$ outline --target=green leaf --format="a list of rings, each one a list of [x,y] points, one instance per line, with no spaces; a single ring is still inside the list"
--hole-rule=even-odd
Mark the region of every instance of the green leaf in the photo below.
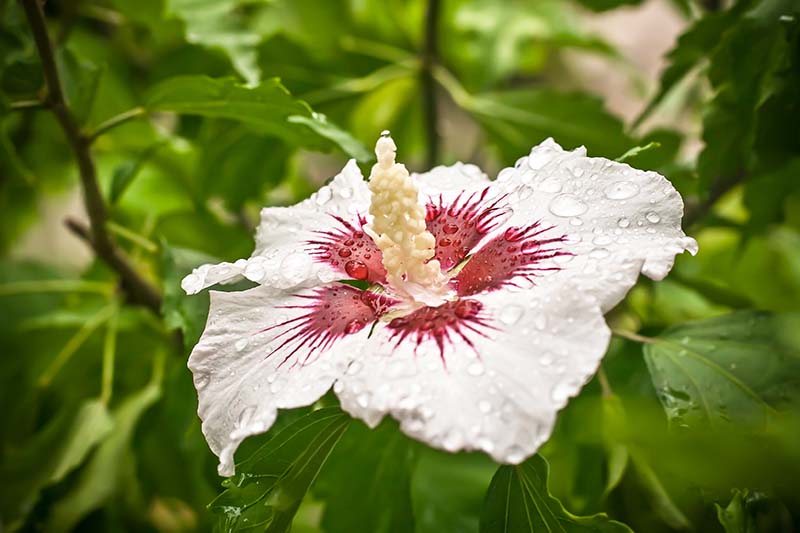
[[[414,531],[414,519],[410,494],[410,477],[416,456],[415,444],[401,433],[395,422],[387,420],[374,431],[361,424],[354,424],[343,438],[318,481],[314,493],[326,503],[321,523],[325,531],[366,531],[378,533],[410,533]],[[358,468],[352,468],[357,461]]]
[[[9,451],[0,469],[0,477],[5,481],[0,487],[0,516],[5,524],[13,524],[28,513],[38,498],[39,492],[45,487],[57,483],[84,461],[88,455],[112,430],[112,420],[104,403],[96,399],[85,401],[76,411],[65,409],[47,426],[22,448]]]
[[[187,41],[214,49],[219,49],[225,53],[238,73],[250,84],[257,84],[261,76],[256,47],[262,40],[260,35],[248,27],[248,18],[244,10],[245,6],[254,3],[250,0],[166,0],[166,11],[183,21],[185,25],[185,34]]]
[[[583,517],[573,515],[564,508],[560,501],[549,493],[548,485],[549,467],[546,461],[538,454],[518,466],[501,466],[494,477],[488,490],[481,515],[480,529],[481,533],[493,533],[499,531],[514,533],[528,532],[532,533],[549,532],[601,532],[618,533],[631,532],[630,528],[624,524],[611,520],[604,513]]]
[[[237,474],[224,483],[227,489],[209,505],[211,511],[220,515],[220,530],[228,532],[257,528],[271,532],[284,532],[289,530],[293,518],[313,481],[350,424],[351,419],[337,408],[323,408],[301,417],[274,435],[250,457],[236,466]]]
[[[121,164],[115,168],[112,177],[109,199],[111,204],[116,204],[132,182],[137,176],[144,165],[162,144],[157,142],[143,151],[134,158]]]
[[[625,133],[622,122],[608,113],[600,100],[585,94],[577,93],[563,93],[547,89],[526,89],[484,94],[473,97],[462,98],[462,103],[485,127],[505,157],[510,160],[528,152],[532,146],[548,137],[552,137],[567,149],[585,145],[591,155],[616,157],[634,143]]]
[[[661,144],[658,142],[654,141],[642,146],[637,146],[632,148],[627,151],[622,155],[615,160],[621,162],[625,162],[630,159],[635,158],[639,155],[646,152],[656,149],[660,148]]]
[[[755,521],[752,516],[745,510],[745,498],[748,493],[737,490],[727,507],[723,509],[720,505],[715,504],[719,521],[724,528],[726,533],[757,533]]]
[[[313,148],[326,148],[332,144],[337,146],[345,153],[362,161],[370,161],[371,155],[364,146],[345,132],[326,120],[324,116],[313,112],[305,102],[293,98],[286,88],[275,78],[269,79],[254,87],[248,87],[230,79],[215,79],[203,76],[182,76],[169,79],[159,84],[150,91],[146,106],[153,111],[170,111],[178,113],[236,120],[262,133],[278,136],[295,145]]]
[[[671,328],[645,346],[645,359],[654,385],[668,417],[674,422],[685,427],[703,424],[713,427],[730,423],[757,427],[765,425],[770,416],[799,394],[800,382],[800,314],[772,314],[745,311],[710,319],[688,323]]]
[[[49,517],[46,530],[54,532],[70,531],[81,519],[94,510],[102,506],[112,498],[124,494],[129,498],[133,491],[130,485],[135,478],[135,466],[130,447],[135,428],[142,415],[162,394],[158,378],[154,378],[152,382],[138,392],[127,398],[113,413],[113,433],[100,445],[71,488],[53,507]]]
[[[675,502],[667,489],[662,482],[658,474],[648,462],[644,454],[634,446],[630,451],[631,460],[641,483],[655,512],[667,525],[674,529],[689,529],[691,525],[688,519]]]
[[[209,301],[207,291],[190,297],[185,294],[180,285],[182,279],[195,267],[201,264],[215,262],[215,259],[202,254],[169,246],[166,242],[162,242],[162,257],[161,262],[164,285],[162,309],[165,324],[168,328],[180,330],[183,336],[184,346],[188,352],[200,338],[207,318]]]
[[[425,448],[420,451],[420,457],[412,476],[411,491],[416,533],[436,533],[444,531],[451,533],[473,533],[478,530],[481,504],[491,478],[497,467],[495,463],[484,454],[449,454]]]
[[[635,122],[637,125],[644,121],[678,83],[682,80],[710,54],[718,44],[724,32],[735,23],[743,10],[750,2],[741,0],[733,9],[716,13],[709,14],[695,22],[678,40],[676,45],[667,56],[670,66],[661,74],[660,86],[658,91]]]

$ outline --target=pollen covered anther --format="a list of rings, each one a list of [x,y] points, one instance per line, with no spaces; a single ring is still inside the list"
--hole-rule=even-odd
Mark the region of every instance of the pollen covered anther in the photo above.
[[[426,228],[426,208],[418,201],[419,193],[417,186],[404,165],[395,162],[396,145],[388,133],[377,140],[375,152],[378,162],[373,166],[368,187],[373,195],[369,210],[374,219],[369,228],[378,247],[381,251],[388,284],[399,293],[409,296],[416,301],[428,304],[444,302],[449,291],[446,285],[447,278],[441,270],[439,261],[435,259],[435,238]]]

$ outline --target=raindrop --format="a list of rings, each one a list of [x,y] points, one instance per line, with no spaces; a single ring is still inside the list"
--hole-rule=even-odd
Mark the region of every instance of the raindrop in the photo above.
[[[357,361],[355,361],[351,363],[347,369],[346,373],[350,375],[354,375],[359,373],[362,368],[362,364]]]
[[[463,439],[459,431],[455,429],[453,429],[446,435],[442,443],[444,448],[448,451],[457,451],[461,446],[463,442]]]
[[[661,219],[659,215],[652,211],[646,214],[646,218],[650,223],[655,224],[659,223]]]
[[[342,187],[338,192],[339,196],[340,196],[345,199],[348,199],[352,197],[353,193],[353,192],[352,188],[348,187]]]
[[[341,393],[344,389],[344,384],[340,381],[338,381],[334,383],[333,387],[333,391],[337,394]]]
[[[636,195],[639,191],[639,187],[634,183],[627,181],[619,181],[614,183],[609,187],[607,188],[605,193],[607,198],[615,200],[622,200],[630,198]]]
[[[608,257],[610,254],[609,250],[608,250],[604,248],[596,248],[589,253],[589,257],[595,259],[602,259]]]
[[[346,248],[342,248],[338,251],[338,255],[341,257],[346,258],[352,255],[352,251],[350,249]]]
[[[553,361],[553,357],[548,354],[546,354],[539,358],[539,363],[543,366],[548,366],[552,365]]]
[[[613,238],[609,236],[605,235],[600,235],[596,237],[595,237],[592,242],[596,245],[601,246],[605,246],[613,242]]]
[[[449,234],[454,234],[458,232],[459,228],[460,227],[454,224],[445,224],[442,229],[443,229],[444,233]]]
[[[365,324],[361,321],[356,319],[351,321],[345,326],[344,331],[345,334],[352,334],[357,332],[361,330]]]
[[[522,316],[524,312],[523,308],[517,305],[508,305],[501,310],[499,314],[499,320],[503,323],[510,326],[515,324],[519,321]]]
[[[201,390],[205,388],[209,383],[210,379],[207,374],[198,374],[194,381],[195,386],[197,390]]]
[[[534,326],[539,330],[543,330],[546,328],[547,324],[547,319],[545,315],[537,315],[535,319],[534,320]]]
[[[484,368],[482,363],[478,362],[474,362],[467,367],[467,373],[472,376],[478,376],[484,373]]]
[[[492,407],[491,403],[487,400],[482,400],[478,402],[478,407],[480,411],[481,412],[485,414],[486,414],[490,412]]]
[[[535,191],[529,186],[525,185],[520,187],[517,191],[517,195],[520,200],[525,200],[529,198],[533,195]]]
[[[350,260],[345,265],[345,269],[346,273],[354,279],[359,280],[363,280],[368,277],[369,271],[367,265],[361,261],[355,260]]]
[[[235,348],[237,352],[240,352],[245,349],[248,345],[248,339],[244,338],[239,340],[235,343]]]
[[[362,408],[367,408],[369,404],[369,398],[368,394],[364,393],[363,393],[359,395],[358,394],[357,401],[356,399],[358,405]]]
[[[622,217],[617,221],[617,225],[621,228],[628,228],[630,225],[630,221],[626,217]]]
[[[566,401],[566,400],[574,390],[570,384],[566,382],[561,382],[554,387],[551,393],[551,397],[553,401],[560,404]]]
[[[570,219],[570,224],[574,226],[580,226],[583,224],[583,220],[577,217]]]
[[[561,181],[554,177],[548,177],[543,180],[539,183],[537,188],[543,192],[554,193],[561,191],[562,187]]]
[[[538,170],[542,168],[549,162],[553,159],[552,153],[548,150],[539,150],[535,151],[532,151],[530,155],[527,159],[528,165],[532,170]]]
[[[506,454],[506,458],[509,463],[513,464],[517,464],[521,462],[525,457],[525,453],[523,449],[516,445],[512,445],[508,450]]]
[[[315,198],[315,202],[319,205],[323,205],[327,203],[332,197],[332,193],[329,187],[323,186],[317,193]]]
[[[550,202],[549,209],[554,215],[564,217],[571,217],[578,216],[586,212],[588,208],[587,205],[576,197],[568,194],[561,194],[557,196]]]
[[[305,279],[313,263],[311,256],[303,253],[291,253],[281,261],[281,271],[285,279],[292,282],[299,283]]]

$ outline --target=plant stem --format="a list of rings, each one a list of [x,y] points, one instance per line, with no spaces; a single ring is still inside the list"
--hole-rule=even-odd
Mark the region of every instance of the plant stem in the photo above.
[[[602,365],[598,368],[597,375],[598,381],[600,385],[603,397],[610,397],[614,395],[613,389],[612,389],[606,373]]]
[[[78,166],[86,210],[91,224],[91,240],[94,251],[107,265],[119,275],[122,286],[131,301],[147,307],[156,313],[160,312],[161,297],[156,288],[139,275],[123,252],[115,244],[106,230],[107,212],[97,179],[95,166],[90,149],[91,139],[82,131],[67,104],[54,58],[53,48],[46,26],[43,12],[38,0],[22,0],[22,4],[32,32],[41,61],[47,90],[45,105],[52,111],[65,134]]]
[[[649,337],[643,336],[636,333],[625,330],[613,329],[612,332],[613,335],[627,339],[635,342],[646,343],[655,343],[656,339]]]
[[[438,62],[438,33],[440,10],[440,0],[428,0],[425,18],[424,38],[420,69],[420,80],[422,91],[424,123],[426,138],[426,168],[431,168],[437,164],[439,159],[438,105],[436,94],[436,85],[433,72]]]
[[[137,118],[146,114],[146,110],[141,107],[136,107],[110,118],[99,125],[88,137],[88,142],[92,143],[99,137],[110,130],[133,119]]]
[[[117,334],[118,326],[118,310],[115,310],[114,314],[109,318],[107,326],[103,349],[102,372],[101,391],[100,400],[107,406],[112,396],[113,386],[114,366],[115,362]]]
[[[12,102],[9,106],[11,110],[17,110],[34,109],[43,108],[44,106],[43,101],[32,99],[34,100],[24,100]]]

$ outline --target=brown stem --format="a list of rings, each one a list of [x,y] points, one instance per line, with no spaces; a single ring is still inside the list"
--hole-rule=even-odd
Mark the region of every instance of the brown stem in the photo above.
[[[425,18],[425,27],[423,47],[421,58],[420,80],[422,92],[424,121],[425,132],[427,141],[426,146],[426,168],[431,168],[439,162],[439,147],[440,143],[438,127],[438,103],[436,95],[436,86],[433,71],[438,61],[438,32],[440,9],[440,0],[428,0]]]
[[[162,301],[159,292],[137,272],[122,251],[115,244],[106,230],[105,225],[108,217],[104,201],[97,181],[96,170],[90,149],[90,139],[80,128],[69,108],[65,98],[54,58],[52,43],[48,34],[42,9],[38,0],[21,0],[40,57],[47,90],[46,105],[52,111],[64,132],[77,163],[82,187],[85,206],[90,222],[91,244],[98,257],[119,275],[122,286],[132,302],[143,305],[159,314]]]

